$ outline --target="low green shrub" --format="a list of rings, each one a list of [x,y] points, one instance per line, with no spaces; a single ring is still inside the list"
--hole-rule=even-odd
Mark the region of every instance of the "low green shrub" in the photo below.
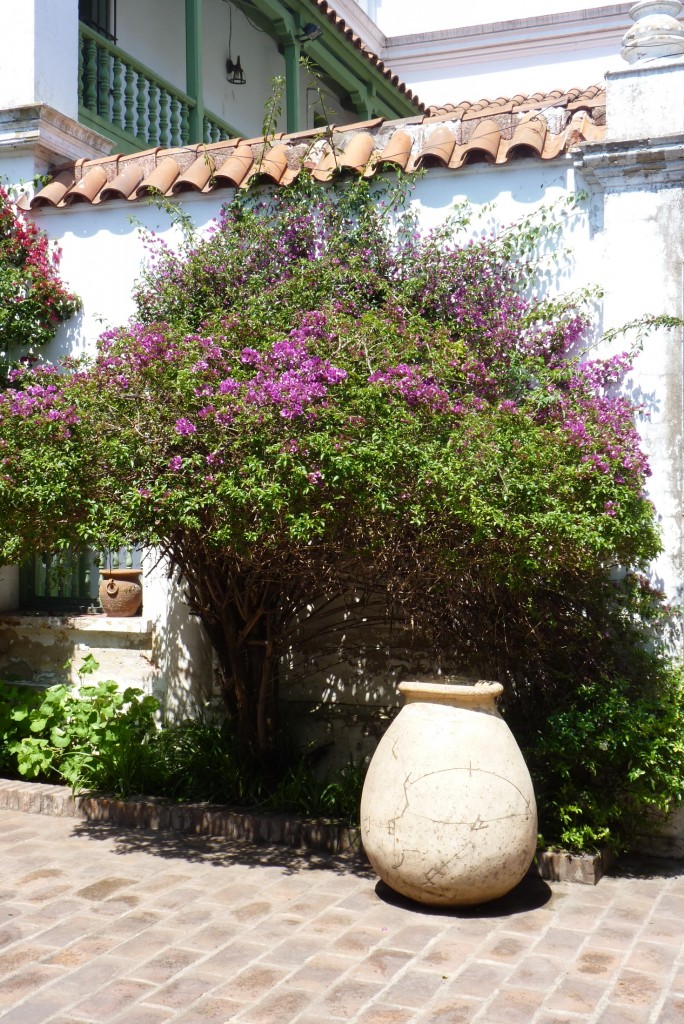
[[[101,682],[72,690],[61,684],[42,691],[0,683],[0,772],[9,776],[51,782],[66,782],[75,791],[90,789],[125,798],[135,795],[162,796],[178,801],[206,801],[240,807],[292,812],[308,817],[324,817],[353,822],[357,819],[364,769],[352,764],[321,779],[315,772],[310,753],[282,750],[278,762],[265,762],[241,752],[230,720],[203,715],[159,728],[155,720],[160,707],[156,699],[133,687],[120,691],[115,682]]]
[[[605,844],[618,852],[630,848],[639,835],[655,833],[684,798],[684,675],[681,668],[663,664],[655,677],[638,682],[622,677],[602,678],[580,685],[570,700],[552,712],[536,735],[524,748],[537,790],[542,844],[577,851],[594,850]]]
[[[315,768],[316,752],[281,748],[279,759],[267,763],[241,751],[232,721],[207,714],[159,728],[156,724],[159,702],[133,687],[120,691],[114,682],[101,682],[71,691],[61,684],[42,691],[0,683],[0,774],[68,784],[74,789],[107,792],[122,798],[143,794],[185,802],[205,801],[356,823],[365,767],[354,762],[324,776]],[[581,852],[607,845],[617,851],[629,848],[640,834],[654,833],[684,797],[684,670],[662,663],[639,683],[626,677],[600,678],[581,685],[542,720],[508,720],[520,740],[533,777],[538,801],[541,845]]]
[[[333,818],[353,823],[357,821],[365,767],[351,762],[337,771],[321,775],[315,768],[315,752],[296,750],[286,743],[281,746],[277,757],[262,761],[256,754],[241,752],[233,722],[223,717],[214,718],[200,714],[195,718],[164,727],[157,736],[155,752],[161,775],[156,792],[176,800],[189,801],[207,801],[248,808],[259,808],[276,812],[290,811],[308,818]]]
[[[15,751],[17,745],[26,738],[30,738],[30,712],[42,702],[43,693],[24,686],[1,683],[0,688],[0,772],[7,777],[15,777],[19,774]]]
[[[7,722],[3,730],[3,763],[10,759],[19,775],[29,779],[66,782],[75,790],[87,788],[105,789],[120,793],[129,793],[144,781],[150,760],[149,743],[156,733],[155,716],[159,706],[157,700],[132,687],[121,692],[115,682],[99,682],[73,691],[65,685],[57,685],[38,692],[22,687],[1,686],[0,693],[0,723]]]

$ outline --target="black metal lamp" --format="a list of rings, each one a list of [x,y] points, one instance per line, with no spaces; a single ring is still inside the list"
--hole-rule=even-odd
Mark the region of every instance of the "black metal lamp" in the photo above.
[[[232,84],[245,84],[246,81],[239,54],[235,63],[229,56],[226,62],[226,69],[228,82]]]
[[[322,29],[319,25],[312,23],[308,23],[303,26],[301,34],[297,37],[299,42],[311,42],[321,37],[323,33]]]

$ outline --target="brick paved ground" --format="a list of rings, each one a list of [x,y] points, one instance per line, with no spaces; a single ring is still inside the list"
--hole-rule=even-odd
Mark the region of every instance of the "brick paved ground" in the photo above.
[[[123,830],[112,826],[4,810],[0,812],[0,1021],[4,1024],[115,1024],[210,1024],[232,1020],[244,1024],[320,1024],[343,1021],[358,1024],[684,1024],[684,864],[653,863],[590,887],[527,878],[514,895],[469,912],[433,912],[393,901],[362,864],[217,839]]]

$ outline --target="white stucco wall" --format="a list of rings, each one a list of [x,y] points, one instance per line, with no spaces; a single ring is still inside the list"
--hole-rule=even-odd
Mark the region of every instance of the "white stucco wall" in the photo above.
[[[594,47],[580,55],[571,43],[564,50],[554,49],[552,53],[508,55],[505,49],[483,58],[479,52],[472,56],[466,54],[460,60],[458,50],[453,50],[450,62],[435,68],[388,55],[390,66],[410,87],[426,105],[456,104],[464,100],[475,102],[485,98],[493,99],[500,96],[529,95],[557,90],[566,91],[576,87],[582,89],[603,82],[605,74],[618,66],[619,59],[615,54],[612,42]]]
[[[61,210],[41,209],[34,214],[35,222],[60,244],[63,254],[61,268],[64,279],[83,299],[83,309],[71,322],[63,326],[47,353],[52,359],[67,352],[81,353],[92,349],[97,337],[107,327],[122,323],[135,312],[131,294],[144,255],[140,237],[139,224],[168,238],[173,236],[168,215],[151,205],[119,202],[96,207],[80,204]],[[433,171],[417,185],[415,197],[426,228],[440,222],[456,199],[468,196],[477,205],[497,199],[497,217],[505,223],[519,217],[543,202],[552,202],[573,187],[570,161],[561,161],[551,166],[533,160],[508,167],[493,168],[476,166],[459,173]],[[211,653],[198,623],[189,616],[176,585],[167,580],[160,566],[145,577],[143,615],[155,626],[152,648],[153,670],[144,676],[144,685],[165,691],[168,708],[179,713],[194,699],[204,699],[211,691]],[[358,664],[337,666],[332,673],[329,665],[321,663],[320,672],[311,674],[311,684],[332,687],[341,698],[358,699]],[[232,193],[227,190],[207,196],[193,194],[185,196],[182,204],[199,229],[206,229]],[[379,655],[384,665],[372,703],[386,701],[395,679],[389,659]],[[6,582],[0,584],[0,610],[17,607],[12,569],[4,571]],[[573,227],[577,250],[589,246],[588,219],[580,217]],[[585,257],[568,270],[567,283],[586,279],[588,262]],[[46,634],[51,641],[58,634]]]
[[[605,197],[594,181],[588,184],[595,194],[564,227],[562,244],[570,250],[570,257],[545,285],[560,292],[595,283],[605,289],[605,298],[597,307],[597,328],[615,327],[635,317],[656,313],[682,314],[682,263],[684,259],[681,224],[684,196],[681,188],[617,187]],[[124,322],[133,312],[131,291],[143,257],[138,228],[131,220],[131,214],[146,227],[171,236],[168,215],[147,204],[107,203],[95,208],[81,203],[62,210],[41,209],[34,214],[36,222],[63,246],[63,277],[84,300],[83,312],[62,330],[52,347],[52,354],[90,349],[102,328]],[[652,577],[674,600],[681,600],[682,555],[681,522],[681,341],[679,335],[660,332],[648,340],[627,386],[632,393],[644,395],[651,417],[639,425],[654,469],[647,488],[661,519],[666,551],[652,568]],[[552,161],[524,160],[501,166],[477,164],[454,171],[432,169],[416,183],[414,196],[424,228],[440,224],[456,200],[467,199],[476,207],[493,202],[495,211],[488,218],[506,224],[588,185],[573,169],[573,157]],[[145,613],[153,617],[161,638],[158,657],[175,693],[182,693],[185,674],[199,674],[200,687],[206,689],[210,661],[200,633],[178,604],[161,576],[147,580]],[[200,229],[206,228],[232,193],[228,190],[210,195],[187,194],[183,206]],[[356,696],[359,665],[338,666],[331,675],[330,666],[322,664],[310,683]],[[378,689],[372,700],[382,704],[391,688],[392,668],[387,658],[378,679]]]
[[[649,195],[610,196],[604,215],[602,198],[596,197],[565,223],[562,245],[570,250],[570,258],[545,283],[550,289],[563,292],[595,283],[606,287],[605,305],[597,307],[597,326],[615,326],[631,318],[653,312],[678,313],[682,296],[668,271],[669,259],[678,257],[680,242],[671,240],[678,252],[668,255],[661,242],[660,227],[666,232],[675,195],[669,192],[658,198],[657,232],[652,230],[653,197]],[[90,348],[101,329],[123,322],[134,311],[130,293],[143,256],[137,227],[131,221],[131,204],[109,203],[98,208],[79,204],[65,210],[38,210],[35,221],[63,246],[62,272],[67,282],[83,297],[84,309],[74,321],[63,328],[52,349],[53,353]],[[467,198],[475,207],[494,202],[495,211],[487,220],[506,224],[585,187],[582,179],[576,177],[570,157],[549,164],[530,159],[507,166],[473,165],[458,172],[434,169],[416,183],[414,197],[425,229],[441,223],[455,201]],[[672,365],[677,342],[664,335],[656,335],[639,358],[630,388],[654,395],[651,420],[640,425],[654,465],[649,490],[661,517],[667,551],[653,568],[653,580],[662,584],[673,598],[678,596],[681,574],[680,485],[675,450],[680,422],[677,412],[680,364]],[[207,653],[199,634],[174,604],[166,582],[159,576],[146,582],[145,614],[153,616],[162,637],[169,615],[175,621],[160,656],[175,693],[182,692],[182,676],[200,666],[200,686],[207,688]],[[357,698],[358,664],[337,666],[332,674],[329,665],[322,663],[298,698],[307,699],[318,685]],[[228,190],[211,196],[189,195],[182,200],[197,227],[206,228],[230,194]],[[171,233],[168,216],[154,207],[137,203],[133,211],[140,223],[168,237]],[[384,703],[393,687],[393,671],[388,658],[371,702]],[[635,278],[632,270],[637,250],[647,262],[649,270]],[[642,223],[649,233],[643,240],[637,226]]]

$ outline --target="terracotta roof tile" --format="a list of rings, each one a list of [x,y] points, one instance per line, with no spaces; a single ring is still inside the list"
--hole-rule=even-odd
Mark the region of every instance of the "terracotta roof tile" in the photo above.
[[[78,202],[86,202],[91,203],[94,201],[108,181],[106,170],[101,165],[92,167],[83,175],[67,193],[64,198],[65,203],[70,204]]]
[[[252,147],[246,143],[240,143],[228,156],[216,172],[213,179],[217,187],[240,187],[248,176],[253,164],[253,156]]]
[[[509,110],[517,112],[561,106],[571,111],[582,109],[590,109],[596,106],[605,106],[605,91],[603,86],[596,85],[585,89],[574,88],[567,91],[555,90],[546,93],[538,92],[527,96],[519,94],[509,98],[501,97],[495,100],[483,99],[476,102],[465,101],[458,105],[451,104],[435,105],[428,108],[428,115],[432,118],[451,113],[456,117],[468,118],[496,111],[500,113]]]
[[[63,208],[75,204],[99,204],[116,200],[137,201],[156,191],[171,196],[187,191],[209,193],[228,188],[243,188],[254,180],[282,185],[290,183],[305,166],[317,180],[325,181],[340,173],[371,176],[387,164],[406,171],[437,166],[454,170],[474,162],[504,164],[521,158],[553,159],[584,141],[598,141],[605,133],[605,92],[597,86],[584,90],[577,89],[448,105],[413,117],[390,121],[379,118],[346,126],[250,140],[234,139],[217,143],[164,150],[152,149],[132,155],[116,155],[92,161],[82,160],[56,169],[54,179],[35,195],[30,207],[50,206]]]
[[[164,194],[170,193],[171,187],[180,174],[180,167],[176,160],[170,156],[166,156],[157,164],[152,172],[146,176],[136,190],[137,198],[143,198],[157,192]]]
[[[384,164],[390,164],[405,171],[411,158],[412,150],[412,140],[410,135],[402,129],[394,131],[386,144],[377,157],[376,166],[381,166]]]
[[[64,202],[65,197],[76,182],[74,169],[70,171],[64,170],[59,173],[43,188],[39,191],[31,202],[31,208],[38,206],[56,206]]]
[[[352,135],[344,149],[339,162],[339,168],[353,170],[360,174],[364,173],[375,150],[375,140],[369,132],[361,131],[356,134]]]
[[[320,15],[326,18],[340,33],[346,37],[365,58],[409,100],[421,111],[425,111],[426,107],[405,83],[387,67],[379,56],[371,51],[363,41],[346,23],[343,19],[326,0],[311,0],[312,5]]]
[[[209,151],[196,158],[189,168],[176,179],[171,187],[172,194],[177,194],[184,191],[202,191],[209,181],[215,170],[215,163]]]
[[[127,167],[119,172],[114,178],[100,193],[100,200],[104,202],[111,199],[128,199],[135,191],[143,177],[143,168],[134,163],[130,163]]]
[[[448,166],[457,141],[454,131],[447,125],[443,124],[432,131],[428,137],[426,146],[421,149],[415,160],[414,167]]]

